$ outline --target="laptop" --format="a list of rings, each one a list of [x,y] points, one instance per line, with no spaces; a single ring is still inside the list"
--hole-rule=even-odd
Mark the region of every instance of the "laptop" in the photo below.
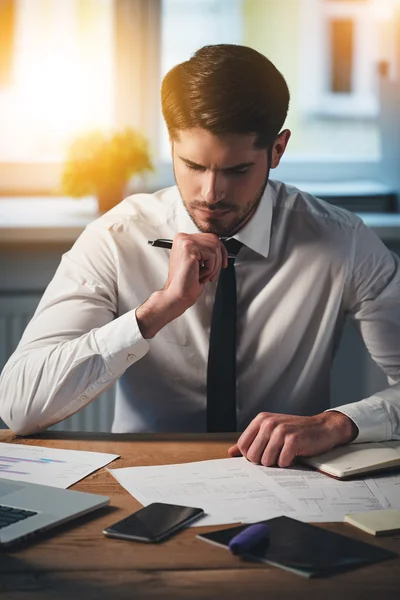
[[[61,489],[37,484],[6,480],[0,478],[0,547],[5,547],[29,538],[38,533],[107,505],[110,501],[109,497],[71,490]]]

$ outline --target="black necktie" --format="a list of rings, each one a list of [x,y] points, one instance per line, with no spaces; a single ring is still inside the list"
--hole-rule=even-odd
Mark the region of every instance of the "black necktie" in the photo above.
[[[208,357],[207,384],[207,431],[212,432],[236,431],[236,332],[237,302],[235,269],[234,264],[236,256],[240,250],[242,243],[234,239],[223,241],[229,253],[235,257],[228,259],[228,267],[220,271],[216,292],[211,323],[209,352]]]

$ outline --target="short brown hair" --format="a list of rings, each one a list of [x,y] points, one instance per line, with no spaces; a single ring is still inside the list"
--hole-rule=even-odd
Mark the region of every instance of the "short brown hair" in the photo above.
[[[269,147],[278,134],[286,118],[289,104],[289,90],[284,78],[271,61],[255,50],[245,46],[229,44],[208,45],[197,51],[190,59],[172,68],[163,79],[161,91],[162,112],[171,138],[176,137],[178,131],[196,127],[203,128],[216,135],[227,133],[256,134],[256,146],[260,148]]]

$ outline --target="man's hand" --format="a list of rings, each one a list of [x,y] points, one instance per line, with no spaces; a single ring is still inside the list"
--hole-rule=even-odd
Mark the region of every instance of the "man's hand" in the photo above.
[[[175,302],[179,304],[183,312],[195,303],[203,291],[206,283],[210,281],[216,281],[222,268],[226,268],[228,264],[228,255],[225,247],[216,235],[209,233],[190,234],[179,233],[174,238],[171,251],[168,278],[164,288],[166,295]]]
[[[329,450],[336,446],[351,442],[358,435],[358,429],[352,420],[344,414],[334,411],[330,411],[313,416],[305,417],[263,412],[259,414],[249,425],[239,438],[237,443],[227,450],[231,457],[243,455],[251,462],[268,466],[290,467],[298,456],[314,456]]]
[[[221,268],[226,268],[228,264],[228,255],[225,247],[216,235],[209,233],[189,234],[179,233],[174,238],[171,251],[168,278],[163,290],[158,291],[151,295],[147,301],[136,310],[137,323],[144,338],[151,338],[167,324],[178,317],[197,301],[207,283],[218,278]]]

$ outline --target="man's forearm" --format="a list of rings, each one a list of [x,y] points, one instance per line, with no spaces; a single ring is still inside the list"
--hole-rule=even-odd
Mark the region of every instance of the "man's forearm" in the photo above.
[[[111,322],[71,340],[66,340],[56,334],[44,347],[43,342],[33,340],[22,346],[11,356],[0,377],[0,416],[10,428],[18,434],[23,435],[34,433],[70,416],[82,408],[109,386],[134,362],[141,359],[148,350],[148,344],[141,337],[136,325],[134,312],[131,311]]]
[[[357,436],[356,443],[371,442],[377,442],[389,440],[400,440],[400,382],[397,382],[367,398],[349,404],[338,406],[334,410],[344,414],[355,422],[359,431]]]

